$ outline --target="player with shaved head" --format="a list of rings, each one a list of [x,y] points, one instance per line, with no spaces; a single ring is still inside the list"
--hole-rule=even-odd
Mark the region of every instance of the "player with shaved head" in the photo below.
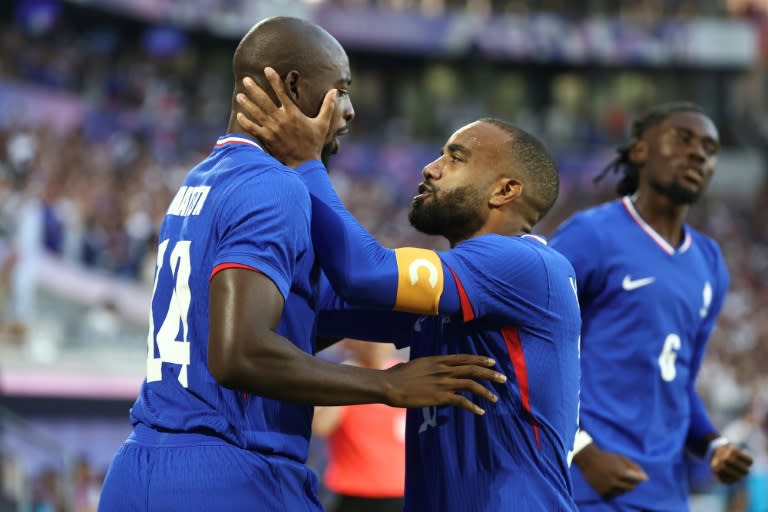
[[[312,213],[309,192],[298,174],[265,152],[259,141],[245,135],[237,120],[238,103],[233,101],[227,134],[219,138],[211,153],[191,170],[169,206],[160,230],[147,342],[146,378],[130,414],[133,432],[115,456],[106,477],[99,505],[101,511],[321,511],[314,473],[305,466],[311,429],[312,405],[342,405],[378,402],[406,408],[453,404],[480,415],[482,411],[462,390],[492,403],[497,396],[475,380],[486,379],[503,382],[505,377],[489,368],[495,361],[484,355],[452,355],[414,361],[385,371],[331,364],[314,357],[315,317],[319,302],[319,272],[310,235]],[[303,20],[282,17],[265,20],[249,31],[236,49],[233,65],[238,95],[244,76],[260,77],[264,65],[278,68],[289,101],[307,114],[316,115],[330,88],[339,89],[322,143],[325,152],[338,148],[336,137],[344,133],[355,114],[346,91],[351,79],[347,56],[337,41],[320,27]]]

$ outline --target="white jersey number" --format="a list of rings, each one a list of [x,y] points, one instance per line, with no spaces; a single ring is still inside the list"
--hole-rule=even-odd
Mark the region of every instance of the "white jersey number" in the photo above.
[[[174,280],[174,287],[164,320],[155,336],[155,321],[151,306],[149,316],[149,330],[147,340],[148,347],[147,366],[147,382],[162,381],[162,363],[181,365],[178,381],[184,388],[188,387],[187,369],[190,361],[190,344],[188,340],[188,315],[191,299],[189,280],[191,272],[190,253],[190,241],[178,241],[173,248],[168,259]],[[152,301],[154,302],[159,274],[166,260],[165,256],[168,248],[169,240],[165,240],[159,245],[158,249]],[[181,324],[182,340],[176,339]],[[155,358],[155,344],[160,357]]]
[[[667,336],[664,342],[663,348],[658,359],[661,376],[663,380],[670,382],[674,380],[676,376],[676,367],[675,365],[677,354],[681,347],[681,338],[676,334],[672,333]]]

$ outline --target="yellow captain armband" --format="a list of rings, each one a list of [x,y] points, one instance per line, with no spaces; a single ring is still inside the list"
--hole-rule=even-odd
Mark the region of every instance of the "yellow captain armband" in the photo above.
[[[429,315],[437,315],[439,303],[444,287],[444,276],[441,261],[437,253],[431,250],[415,248],[400,248],[395,250],[396,260],[398,271],[398,285],[394,310]]]

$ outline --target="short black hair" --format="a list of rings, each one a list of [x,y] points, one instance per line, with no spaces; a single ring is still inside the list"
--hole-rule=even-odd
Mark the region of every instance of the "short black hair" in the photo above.
[[[596,183],[600,181],[609,173],[619,173],[623,175],[617,185],[616,190],[619,196],[631,195],[637,190],[640,166],[631,161],[630,154],[634,145],[644,134],[650,128],[664,122],[672,113],[685,112],[706,115],[703,109],[695,103],[683,101],[676,101],[659,104],[653,107],[632,123],[629,142],[617,148],[618,155],[609,163],[593,181]]]
[[[544,217],[556,201],[559,191],[559,177],[557,167],[554,159],[542,142],[537,138],[524,130],[504,120],[488,117],[478,121],[490,124],[501,129],[510,135],[510,139],[507,145],[511,159],[519,170],[524,174],[525,185],[529,190],[527,196],[532,205],[539,215],[537,221]]]

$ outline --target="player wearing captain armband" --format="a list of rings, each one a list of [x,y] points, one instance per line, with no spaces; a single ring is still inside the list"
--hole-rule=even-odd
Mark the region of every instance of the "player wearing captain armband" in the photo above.
[[[410,346],[412,362],[429,355],[465,352],[491,355],[509,378],[505,384],[492,384],[499,401],[482,418],[440,406],[407,411],[405,510],[411,512],[456,512],[518,510],[549,512],[574,510],[567,458],[577,425],[579,313],[573,269],[563,256],[549,248],[545,240],[530,233],[558,197],[558,176],[554,161],[539,141],[524,131],[499,119],[482,119],[458,129],[443,146],[437,159],[426,166],[409,218],[419,231],[446,236],[452,249],[440,252],[416,248],[385,249],[350,215],[334,192],[324,165],[319,160],[321,143],[328,129],[321,116],[310,120],[288,102],[279,76],[271,70],[265,71],[282,105],[279,109],[260,88],[245,87],[253,101],[240,96],[241,107],[253,121],[239,115],[240,124],[265,143],[272,154],[297,171],[310,192],[312,204],[312,235],[315,251],[331,285],[322,286],[320,334],[395,342],[400,346]]]
[[[689,509],[686,451],[708,460],[716,477],[727,484],[745,477],[753,460],[748,453],[719,435],[694,387],[705,349],[728,289],[728,274],[718,244],[684,223],[688,208],[704,192],[714,172],[719,150],[718,133],[712,121],[693,103],[672,103],[655,107],[632,125],[632,142],[619,149],[619,156],[606,168],[624,173],[618,187],[619,199],[574,215],[562,225],[551,241],[554,247],[568,257],[576,270],[582,314],[582,380],[580,422],[572,468],[575,496],[581,511],[684,511]]]
[[[253,510],[268,512],[320,512],[316,478],[306,465],[313,405],[342,405],[380,402],[405,408],[450,404],[468,409],[470,415],[483,413],[466,392],[473,393],[487,409],[496,396],[475,379],[505,380],[504,376],[487,368],[496,364],[485,355],[449,355],[416,361],[384,370],[330,364],[313,357],[320,274],[310,238],[311,198],[298,173],[283,166],[254,139],[243,134],[235,118],[235,102],[227,134],[219,139],[208,156],[188,173],[161,225],[148,334],[147,376],[129,416],[134,430],[111,462],[98,507],[105,512],[141,511],[226,512]],[[330,87],[346,87],[351,79],[347,56],[337,41],[320,27],[296,18],[270,18],[256,25],[241,41],[232,61],[237,81],[269,64],[280,67],[295,103],[305,112],[316,112]],[[355,114],[348,98],[338,97],[334,114],[325,119],[332,127],[325,145],[332,148]]]

